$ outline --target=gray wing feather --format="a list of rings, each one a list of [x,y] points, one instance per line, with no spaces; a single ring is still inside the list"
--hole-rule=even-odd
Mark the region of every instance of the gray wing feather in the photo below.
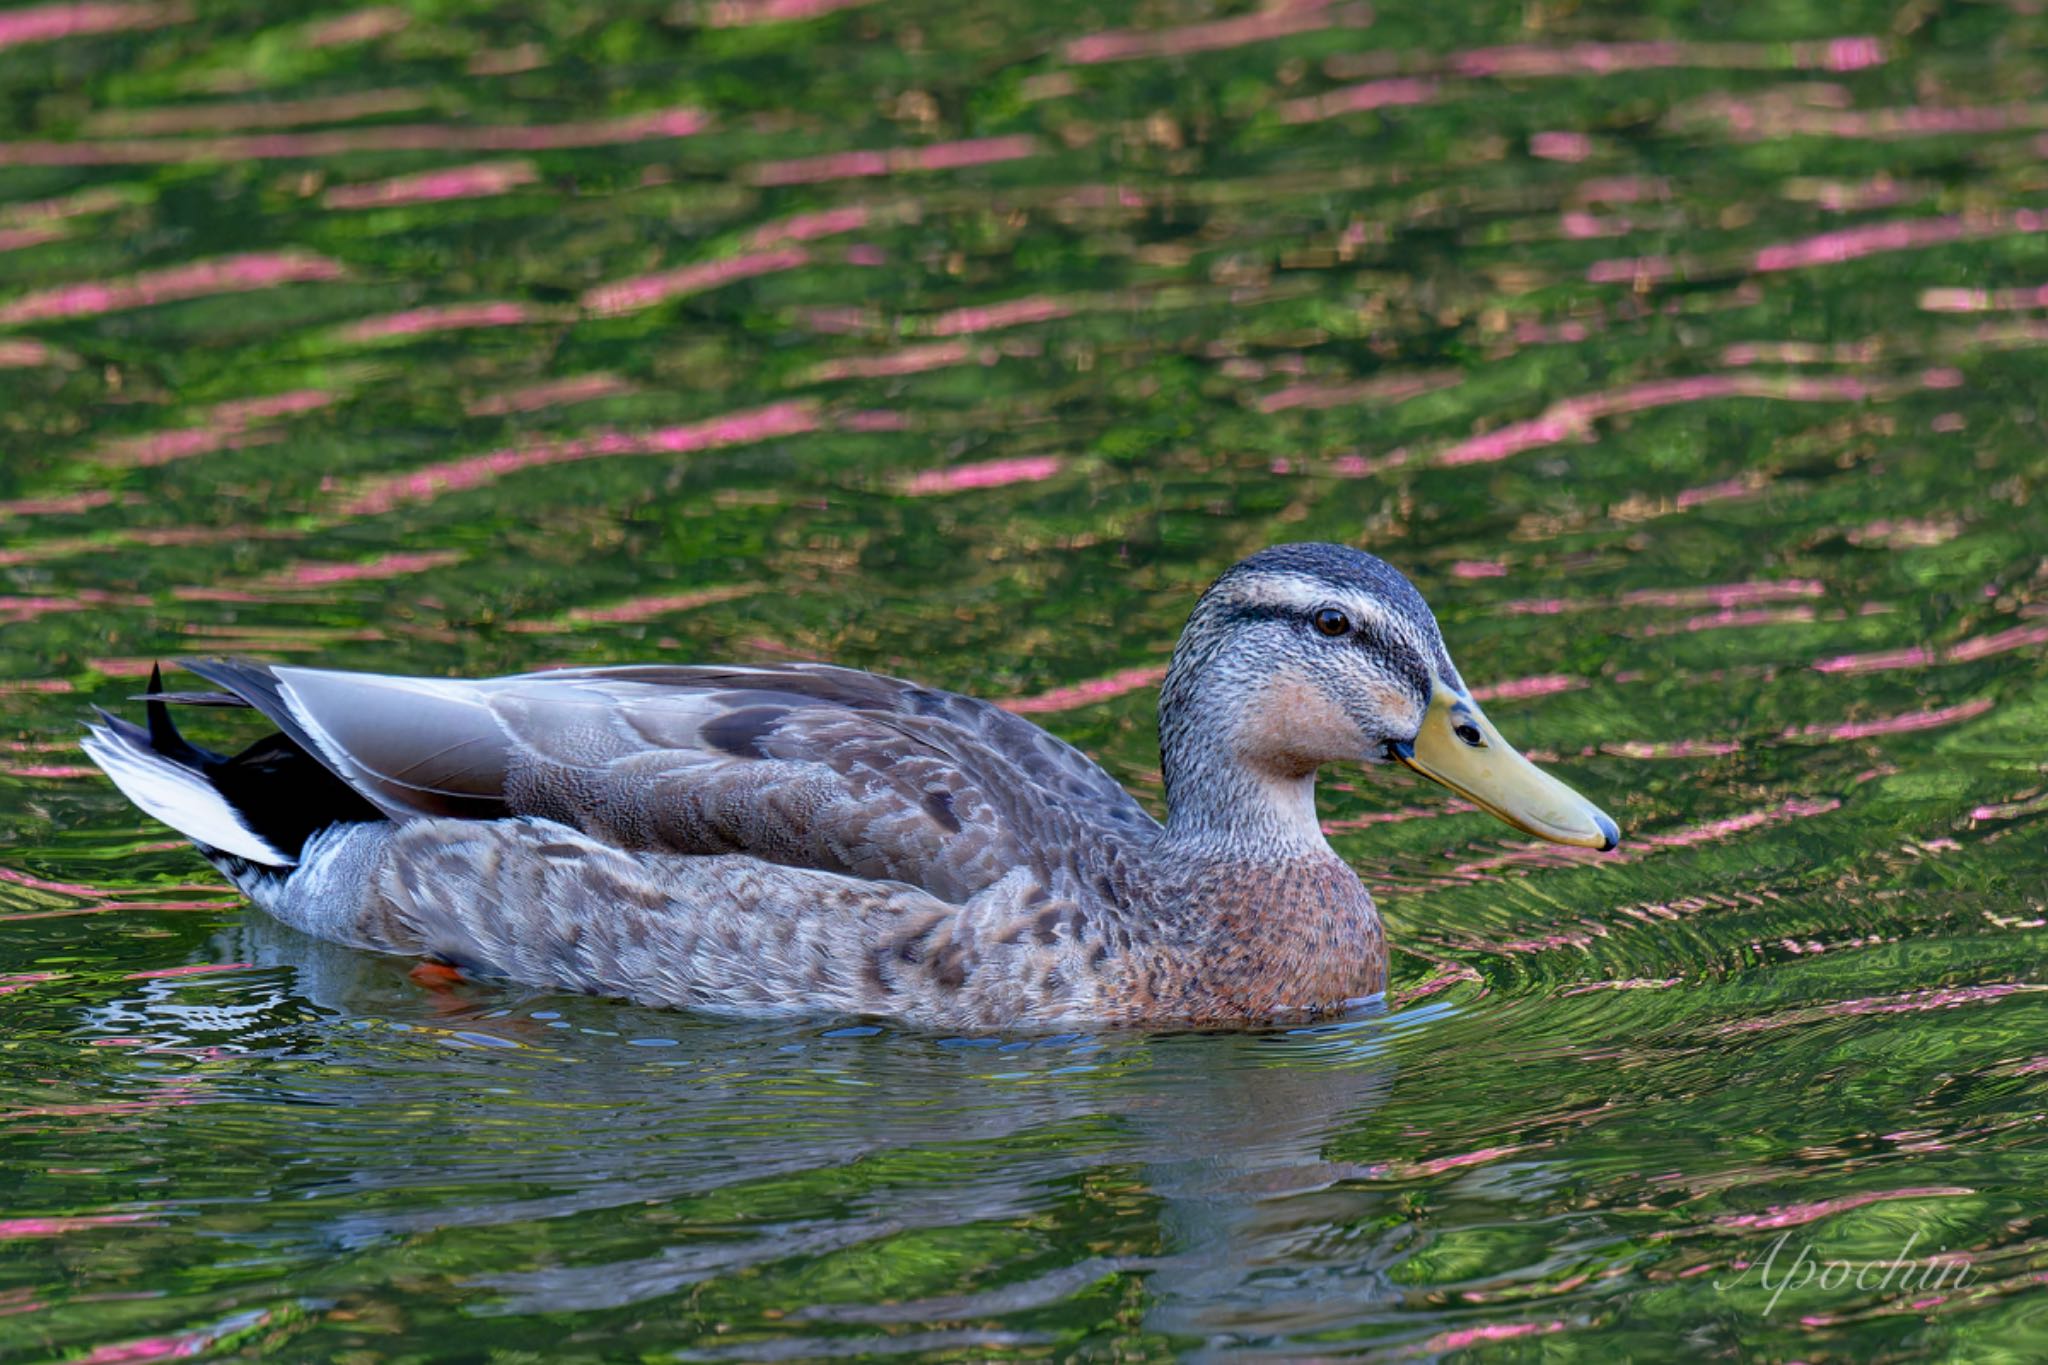
[[[1030,868],[1049,885],[1048,850],[1073,850],[1118,833],[1144,838],[1158,826],[1108,775],[1071,746],[991,704],[881,676],[822,665],[743,667],[638,666],[573,670],[472,681],[413,678],[255,665],[257,681],[217,667],[203,675],[248,697],[392,818],[532,816],[556,821],[623,850],[708,854],[744,853],[787,866],[904,882],[955,903],[993,885],[1014,869]]]

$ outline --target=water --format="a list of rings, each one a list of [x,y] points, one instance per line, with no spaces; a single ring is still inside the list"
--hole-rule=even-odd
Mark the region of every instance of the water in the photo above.
[[[2047,1351],[2045,1181],[2048,576],[2039,349],[2048,342],[2048,123],[2038,6],[1281,6],[1270,10],[774,0],[342,9],[144,2],[0,11],[0,1189],[0,1357],[139,1361],[204,1353],[345,1361],[909,1357],[2035,1358]],[[1241,552],[1308,537],[1366,544],[1413,575],[1498,722],[1622,820],[1617,855],[1548,851],[1396,774],[1330,773],[1322,797],[1333,839],[1378,890],[1397,951],[1385,1010],[1305,1033],[954,1040],[840,1020],[757,1027],[407,975],[408,964],[323,947],[246,912],[204,865],[81,764],[78,720],[135,692],[153,659],[206,652],[463,674],[636,659],[827,658],[1017,702],[1157,803],[1151,686],[1195,591]],[[1913,1285],[1820,1272],[1910,1259]]]

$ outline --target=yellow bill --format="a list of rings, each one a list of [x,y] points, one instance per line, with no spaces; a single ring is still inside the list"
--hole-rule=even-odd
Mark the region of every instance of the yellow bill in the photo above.
[[[1618,846],[1619,828],[1610,817],[1570,787],[1528,761],[1502,737],[1472,699],[1439,681],[1414,743],[1392,745],[1393,755],[1414,771],[1438,783],[1515,828],[1556,843],[1605,850]]]

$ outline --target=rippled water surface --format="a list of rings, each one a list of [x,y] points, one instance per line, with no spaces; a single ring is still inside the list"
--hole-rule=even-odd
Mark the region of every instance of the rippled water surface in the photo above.
[[[66,0],[0,14],[0,1357],[114,1362],[214,1353],[331,1360],[1420,1357],[2038,1358],[2048,1351],[2048,1011],[2040,965],[2048,945],[2048,545],[2041,408],[2048,311],[2048,23],[2038,4],[1628,5],[714,0],[307,7],[268,0]],[[1545,849],[1399,775],[1329,774],[1327,828],[1379,893],[1398,950],[1385,1010],[1303,1033],[952,1040],[847,1020],[757,1027],[407,974],[408,964],[324,947],[270,924],[86,766],[74,743],[91,704],[121,705],[157,658],[212,652],[450,674],[641,659],[826,658],[1012,701],[1158,801],[1151,690],[1194,593],[1242,552],[1312,537],[1367,545],[1413,575],[1499,722],[1620,817],[1628,843],[1611,856]],[[1815,1271],[1943,1254],[1908,1284]]]

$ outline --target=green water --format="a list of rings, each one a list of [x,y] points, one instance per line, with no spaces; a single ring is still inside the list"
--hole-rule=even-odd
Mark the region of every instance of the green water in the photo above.
[[[1279,6],[864,3],[419,4],[322,13],[265,0],[0,9],[0,1358],[113,1362],[207,1355],[317,1360],[1546,1358],[2029,1359],[2048,1354],[2047,1102],[2048,552],[2040,354],[2048,336],[2048,19],[2032,4]],[[1314,537],[1366,545],[1412,575],[1498,723],[1622,821],[1622,852],[1556,855],[1396,774],[1329,773],[1321,798],[1334,842],[1378,891],[1396,951],[1387,1008],[1339,1027],[1270,1035],[948,1039],[846,1020],[754,1027],[476,983],[438,984],[275,927],[86,766],[74,743],[91,704],[123,705],[155,659],[210,651],[436,674],[634,660],[826,658],[1022,704],[1157,804],[1151,684],[1200,585],[1254,547]],[[1834,1272],[1906,1258],[1913,1284]]]

